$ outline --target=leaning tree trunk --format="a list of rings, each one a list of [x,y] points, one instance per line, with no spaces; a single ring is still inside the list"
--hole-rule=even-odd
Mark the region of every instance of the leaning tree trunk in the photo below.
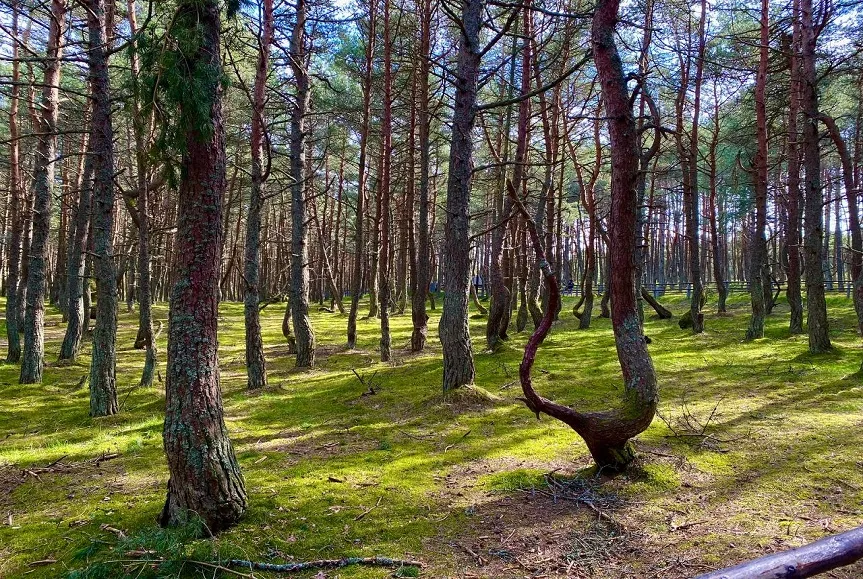
[[[600,0],[596,6],[592,28],[592,46],[607,113],[612,162],[610,249],[612,266],[615,272],[612,319],[618,355],[623,373],[625,394],[623,408],[604,412],[584,413],[541,397],[533,390],[530,374],[537,350],[551,326],[559,293],[557,281],[544,255],[541,243],[534,228],[530,230],[539,265],[550,288],[550,302],[541,324],[528,343],[520,369],[520,377],[527,406],[537,414],[545,413],[566,423],[583,437],[598,467],[615,470],[623,468],[635,457],[630,439],[649,427],[655,412],[658,396],[655,372],[642,334],[636,292],[637,191],[639,148],[638,135],[621,62],[614,41],[614,31],[620,0]]]
[[[805,258],[804,263],[807,294],[807,321],[810,353],[816,353],[831,350],[824,285],[824,273],[821,264],[823,195],[820,172],[821,168],[818,124],[819,120],[815,52],[817,38],[813,16],[812,0],[801,0],[801,26],[802,30],[801,53],[801,107],[805,119],[803,131],[805,182],[804,248]]]
[[[447,189],[445,234],[442,259],[445,290],[443,311],[439,326],[439,335],[443,350],[443,391],[447,392],[474,383],[475,373],[468,315],[469,308],[470,260],[468,248],[470,244],[470,198],[472,169],[473,131],[476,115],[477,86],[481,56],[479,33],[482,25],[484,0],[466,0],[463,5],[457,69]]]
[[[61,44],[66,7],[65,0],[52,0],[44,77],[37,130],[39,134],[33,165],[33,189],[34,195],[32,240],[25,256],[29,263],[26,292],[26,301],[23,331],[24,343],[19,383],[41,383],[44,361],[44,303],[46,291],[46,279],[52,206],[56,151],[56,133],[58,117],[59,89],[62,51]]]
[[[853,300],[858,323],[858,331],[863,333],[863,288],[861,276],[863,272],[863,236],[858,209],[858,198],[859,192],[856,186],[853,166],[848,148],[833,118],[825,114],[821,114],[821,119],[827,128],[836,148],[842,165],[843,185],[848,206],[848,222],[852,252],[850,268],[853,287]],[[841,230],[839,223],[839,215],[837,211],[837,235]],[[837,243],[837,249],[841,248],[841,243]],[[837,210],[840,202],[837,199]]]
[[[245,336],[247,377],[247,387],[251,390],[263,388],[267,385],[265,359],[262,340],[259,305],[260,297],[261,215],[263,207],[263,183],[266,177],[262,159],[262,151],[265,144],[264,133],[265,127],[264,120],[265,92],[269,62],[269,52],[273,34],[273,0],[264,0],[262,31],[252,98],[253,113],[251,131],[251,187],[249,207],[247,216],[244,273],[245,292],[244,299]]]
[[[170,474],[167,498],[159,520],[162,525],[182,524],[193,515],[202,519],[207,533],[217,533],[235,524],[246,510],[247,501],[243,478],[225,426],[219,377],[217,329],[218,325],[219,277],[223,231],[221,217],[225,186],[225,136],[222,118],[219,3],[214,0],[188,0],[180,4],[174,23],[175,35],[200,33],[200,44],[194,52],[186,55],[186,61],[198,83],[199,91],[195,96],[209,103],[210,127],[201,127],[199,123],[187,123],[182,177],[180,181],[176,254],[177,281],[171,295],[166,380],[166,414],[163,436]]]
[[[310,90],[305,47],[305,22],[306,4],[305,0],[296,0],[296,21],[292,35],[291,46],[291,65],[297,86],[296,105],[292,113],[291,123],[290,154],[291,174],[293,178],[291,207],[292,221],[292,255],[291,295],[292,317],[297,348],[296,359],[296,366],[302,368],[310,368],[314,366],[315,358],[315,336],[309,316],[309,284],[307,214],[305,195],[306,182],[304,157],[306,130],[306,114],[310,100]]]
[[[90,375],[90,416],[107,416],[118,412],[116,380],[116,346],[118,293],[116,269],[113,262],[114,202],[114,177],[113,134],[107,49],[108,43],[108,18],[106,14],[106,0],[90,0],[88,4],[89,54],[90,75],[93,109],[91,123],[91,150],[94,157],[93,206],[92,220],[95,273],[98,299],[96,309]]]

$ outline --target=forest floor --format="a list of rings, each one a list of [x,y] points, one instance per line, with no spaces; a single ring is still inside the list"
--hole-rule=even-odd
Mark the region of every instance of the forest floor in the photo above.
[[[379,555],[424,561],[424,577],[686,577],[863,525],[863,381],[858,371],[863,355],[849,299],[828,298],[834,353],[809,356],[806,336],[789,336],[787,307],[782,302],[768,319],[765,339],[742,342],[748,318],[748,297],[733,295],[728,315],[716,316],[713,301],[707,303],[706,332],[698,337],[677,327],[677,319],[686,307],[683,296],[662,299],[677,315],[668,322],[649,317],[646,325],[661,390],[660,415],[637,440],[640,460],[628,473],[614,478],[593,478],[587,448],[571,429],[546,417],[539,421],[518,400],[517,370],[527,333],[513,334],[503,352],[484,352],[484,318],[472,318],[478,384],[500,400],[445,399],[440,392],[442,365],[436,326],[440,310],[431,312],[429,350],[420,356],[409,353],[410,314],[392,318],[395,362],[378,363],[378,321],[360,320],[358,350],[344,350],[346,316],[315,311],[312,317],[319,345],[318,368],[308,372],[295,371],[280,331],[283,306],[271,305],[262,312],[270,385],[264,392],[246,392],[242,304],[223,304],[220,322],[220,358],[227,424],[245,476],[250,505],[242,524],[212,540],[187,540],[182,530],[163,532],[154,524],[166,492],[167,470],[162,448],[163,387],[136,389],[144,353],[132,349],[137,315],[123,312],[120,317],[118,384],[122,410],[118,416],[93,420],[88,417],[88,391],[82,377],[88,372],[89,346],[74,366],[55,363],[64,327],[53,307],[47,317],[45,383],[19,386],[17,366],[0,364],[0,577],[115,577],[178,573],[212,578],[216,570],[189,563],[141,565],[137,560],[239,558],[270,562]],[[582,408],[602,408],[618,402],[622,388],[609,320],[597,318],[591,330],[579,331],[567,300],[559,322],[538,354],[534,384],[543,394]],[[394,570],[350,566],[317,577],[390,577]],[[863,577],[860,564],[827,576]],[[160,303],[154,314],[166,323],[167,307]],[[158,340],[163,369],[166,332]],[[394,576],[415,576],[413,568],[397,570]]]

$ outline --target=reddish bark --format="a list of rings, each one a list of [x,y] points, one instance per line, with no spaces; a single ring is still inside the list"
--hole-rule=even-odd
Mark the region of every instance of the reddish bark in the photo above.
[[[189,0],[179,5],[175,23],[177,31],[199,30],[201,35],[200,47],[186,57],[193,75],[208,71],[204,95],[210,102],[210,127],[202,128],[193,123],[186,131],[182,178],[180,184],[176,252],[177,281],[171,295],[166,378],[166,414],[163,436],[170,474],[167,499],[159,520],[162,525],[181,524],[193,514],[202,520],[208,533],[217,533],[235,524],[246,510],[247,501],[243,478],[225,426],[219,376],[217,327],[218,323],[219,273],[223,232],[221,216],[225,191],[225,138],[222,113],[220,75],[213,75],[212,71],[221,71],[219,3],[214,0]]]
[[[610,253],[615,282],[612,288],[614,308],[611,315],[618,355],[624,378],[624,404],[622,408],[604,412],[584,413],[539,396],[532,387],[530,373],[537,350],[551,326],[559,294],[557,281],[545,257],[541,241],[534,227],[528,225],[539,265],[550,288],[549,306],[546,310],[542,322],[528,342],[520,369],[520,378],[526,403],[531,410],[557,418],[573,428],[585,441],[595,461],[600,467],[615,470],[623,468],[634,458],[634,450],[628,441],[648,427],[655,413],[658,396],[655,372],[642,334],[636,297],[636,286],[637,190],[639,151],[638,136],[622,66],[614,41],[614,30],[618,15],[619,0],[599,0],[594,15],[592,29],[592,45],[607,115],[611,149],[612,175],[612,205],[610,219]],[[509,192],[525,218],[527,213],[516,198],[514,187],[510,185]]]

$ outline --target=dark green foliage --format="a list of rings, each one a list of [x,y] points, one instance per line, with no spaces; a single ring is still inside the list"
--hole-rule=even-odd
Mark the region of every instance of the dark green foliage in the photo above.
[[[142,66],[141,90],[143,95],[142,104],[145,108],[155,107],[159,130],[152,153],[168,163],[170,181],[175,181],[177,168],[170,161],[171,155],[185,151],[185,135],[187,131],[197,131],[205,138],[211,138],[213,130],[210,115],[213,103],[212,84],[219,83],[226,88],[229,82],[221,67],[214,67],[194,57],[201,48],[203,36],[199,15],[200,8],[198,2],[186,2],[181,4],[169,22],[167,31],[155,30],[142,36],[138,45]],[[229,0],[227,8],[229,15],[235,13],[240,8],[241,0]]]
[[[203,524],[199,518],[193,518],[183,525],[168,528],[150,527],[144,529],[135,535],[121,538],[113,545],[100,540],[95,540],[77,552],[73,560],[85,563],[83,568],[70,571],[68,579],[95,579],[123,577],[134,577],[147,578],[183,576],[184,569],[190,575],[195,567],[192,561],[208,561],[214,558],[212,544],[206,541],[198,540],[203,531]]]

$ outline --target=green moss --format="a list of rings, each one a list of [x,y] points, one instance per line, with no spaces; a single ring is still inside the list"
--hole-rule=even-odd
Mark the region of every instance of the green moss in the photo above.
[[[427,576],[456,575],[461,569],[444,551],[473,531],[471,525],[506,507],[500,494],[534,486],[544,489],[543,473],[559,469],[569,477],[592,463],[584,444],[571,429],[545,416],[539,421],[519,400],[518,366],[527,334],[514,334],[499,354],[482,351],[485,319],[472,320],[478,387],[502,400],[443,398],[440,346],[434,332],[441,309],[431,313],[428,351],[418,356],[407,353],[411,327],[410,315],[392,317],[394,363],[378,363],[378,320],[358,320],[358,348],[345,352],[345,315],[311,312],[320,348],[316,370],[296,371],[281,334],[282,307],[272,304],[261,313],[270,387],[259,393],[246,392],[242,303],[220,306],[219,352],[226,420],[246,481],[251,507],[241,524],[214,540],[184,542],[183,556],[236,556],[271,561],[379,554],[399,557],[409,552],[433,565]],[[706,315],[706,333],[697,337],[648,315],[645,328],[657,371],[662,415],[679,432],[687,415],[701,422],[710,438],[678,437],[658,418],[638,439],[640,469],[601,484],[624,501],[612,514],[629,526],[662,537],[669,531],[668,513],[676,513],[675,524],[710,520],[734,529],[735,552],[729,552],[728,534],[696,525],[697,535],[669,548],[679,555],[741,560],[788,531],[810,539],[823,532],[820,527],[790,528],[774,505],[816,521],[829,519],[837,530],[859,525],[863,488],[859,451],[863,444],[859,421],[863,403],[858,371],[862,355],[851,302],[834,296],[828,303],[836,351],[825,356],[807,356],[806,336],[788,335],[786,305],[767,318],[766,339],[741,344],[748,317],[748,296],[734,294],[729,301],[729,316]],[[58,312],[48,309],[44,384],[17,385],[18,367],[0,364],[0,489],[15,489],[0,498],[0,514],[12,514],[12,525],[0,524],[0,576],[52,578],[86,568],[92,576],[118,576],[98,564],[126,546],[105,524],[153,546],[161,533],[153,524],[164,502],[167,473],[162,447],[164,384],[137,389],[145,353],[132,349],[138,313],[120,313],[117,380],[121,413],[98,421],[88,417],[88,390],[77,385],[89,368],[90,346],[85,343],[76,364],[54,365],[63,331]],[[538,392],[579,409],[603,409],[623,403],[623,387],[609,320],[598,317],[590,330],[579,331],[569,302],[538,355],[533,376]],[[393,570],[350,568],[339,572],[342,577],[387,577]],[[22,478],[22,469],[44,466],[60,458],[69,468]],[[662,303],[679,314],[689,306],[681,294],[665,296]],[[120,455],[97,466],[89,462],[105,452]],[[162,377],[167,332],[158,341]],[[166,323],[167,307],[157,304],[153,317]],[[375,383],[370,395],[351,370]],[[58,563],[30,568],[29,562],[48,559]]]
[[[526,489],[539,488],[546,486],[544,472],[536,469],[517,469],[510,471],[495,473],[481,477],[478,482],[485,488],[491,491],[502,492],[509,492]]]

